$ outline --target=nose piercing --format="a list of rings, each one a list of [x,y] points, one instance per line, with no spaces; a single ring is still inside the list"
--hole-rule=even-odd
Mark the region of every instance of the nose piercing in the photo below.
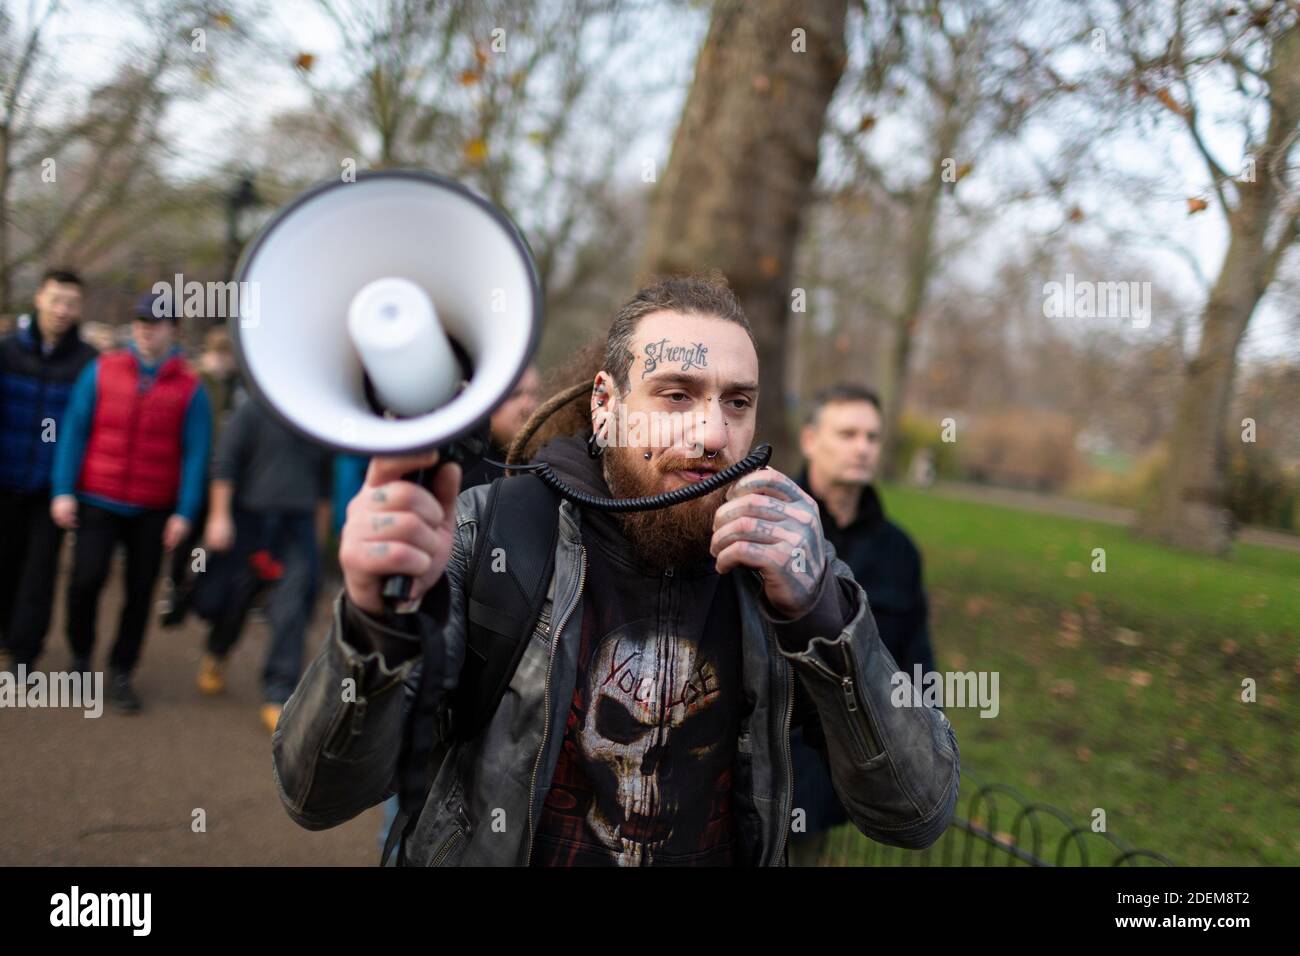
[[[642,455],[647,460],[651,458],[651,454],[650,452],[646,452]]]

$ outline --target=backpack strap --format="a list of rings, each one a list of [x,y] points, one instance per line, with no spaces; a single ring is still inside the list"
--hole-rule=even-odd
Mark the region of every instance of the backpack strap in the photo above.
[[[436,726],[422,727],[423,751],[431,754],[418,785],[404,779],[402,805],[391,827],[381,857],[384,866],[397,848],[396,865],[405,864],[405,843],[418,820],[434,775],[455,740],[470,740],[486,728],[514,674],[544,604],[554,566],[554,553],[558,537],[559,497],[540,480],[530,474],[498,478],[492,482],[469,563],[466,583],[467,649],[456,688],[431,711],[416,704],[410,717],[422,716]],[[441,645],[425,634],[426,668],[429,647]]]
[[[559,522],[559,497],[535,475],[521,474],[497,479],[492,483],[469,565],[466,597],[467,629],[466,653],[457,687],[451,694],[451,724],[454,737],[463,740],[472,739],[485,729],[506,691],[538,620],[552,577]]]

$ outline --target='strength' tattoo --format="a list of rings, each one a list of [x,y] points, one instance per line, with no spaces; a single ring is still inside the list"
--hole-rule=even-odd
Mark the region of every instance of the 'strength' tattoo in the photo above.
[[[681,370],[686,371],[695,368],[707,368],[706,356],[708,348],[701,343],[695,343],[691,345],[668,345],[666,337],[656,342],[648,343],[645,347],[645,363],[642,378],[657,368],[660,362],[681,362]]]

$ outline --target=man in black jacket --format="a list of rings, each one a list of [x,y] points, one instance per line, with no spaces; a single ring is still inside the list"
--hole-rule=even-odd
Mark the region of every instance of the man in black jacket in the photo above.
[[[824,533],[865,591],[882,640],[899,668],[911,678],[916,663],[926,672],[934,670],[920,553],[908,535],[885,517],[880,499],[872,484],[878,471],[882,442],[883,421],[879,399],[871,389],[849,384],[838,384],[820,392],[813,400],[801,437],[801,450],[808,463],[798,482],[817,502]],[[801,730],[793,736],[796,805],[806,810],[807,832],[792,834],[790,849],[791,865],[814,865],[824,846],[827,830],[849,819],[835,794],[824,758],[809,746]]]
[[[98,355],[94,349],[80,339],[78,326],[82,305],[82,280],[73,272],[52,269],[43,276],[34,298],[35,316],[21,316],[17,330],[0,341],[0,645],[12,658],[11,664],[32,667],[43,646],[50,619],[58,557],[63,531],[50,519],[50,477],[58,433],[74,382],[84,367]]]
[[[560,502],[548,597],[485,727],[450,743],[406,833],[401,859],[413,865],[782,865],[793,816],[790,729],[816,717],[845,806],[863,832],[898,846],[927,846],[952,820],[960,761],[951,724],[934,708],[891,705],[893,663],[880,641],[864,595],[823,535],[815,503],[791,478],[767,467],[692,501],[655,511],[612,513]],[[273,739],[277,785],[290,817],[309,829],[336,826],[394,791],[410,683],[427,661],[434,686],[450,692],[462,677],[471,620],[501,627],[475,595],[468,564],[486,515],[487,486],[459,492],[460,472],[454,463],[436,471],[432,492],[401,479],[437,456],[372,460],[365,486],[349,505],[339,554],[345,580],[330,636],[286,707]],[[754,441],[759,364],[748,322],[730,289],[716,277],[665,279],[639,291],[617,314],[587,398],[592,431],[555,439],[538,454],[571,484],[594,495],[628,498],[686,487],[744,457]],[[415,614],[390,614],[380,596],[383,578],[397,572],[411,575],[421,604]],[[515,553],[505,537],[499,573],[527,577],[538,556]],[[680,415],[683,434],[657,435],[645,418]],[[803,687],[806,707],[796,707],[795,684]]]

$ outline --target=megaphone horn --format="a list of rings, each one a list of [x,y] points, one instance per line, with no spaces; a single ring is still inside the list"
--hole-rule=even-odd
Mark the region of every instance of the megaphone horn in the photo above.
[[[236,268],[240,307],[229,323],[238,362],[251,394],[290,429],[334,451],[366,455],[394,455],[439,448],[448,459],[484,427],[493,410],[510,394],[534,354],[545,315],[537,268],[520,230],[501,209],[460,183],[426,171],[405,169],[358,173],[354,181],[331,181],[307,190],[274,215],[247,246]]]

